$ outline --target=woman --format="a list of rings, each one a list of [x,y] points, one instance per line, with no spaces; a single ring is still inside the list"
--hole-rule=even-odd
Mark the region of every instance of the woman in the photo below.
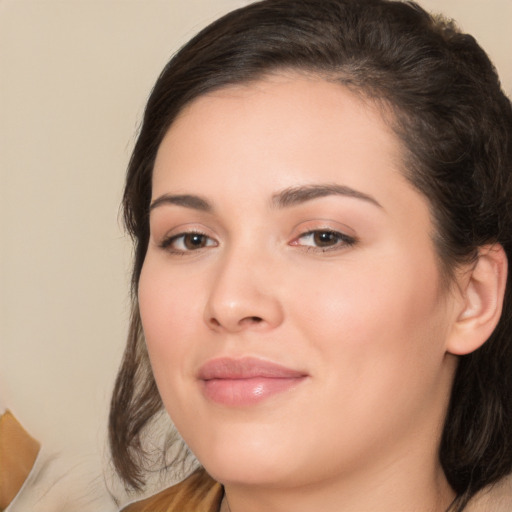
[[[182,483],[126,510],[321,511],[462,511],[478,491],[500,480],[512,470],[512,390],[511,286],[506,267],[512,251],[512,110],[489,60],[474,40],[443,19],[431,17],[415,4],[380,0],[267,0],[233,12],[204,29],[169,62],[154,87],[128,171],[124,200],[126,223],[135,240],[134,307],[127,348],[114,392],[110,425],[112,454],[118,471],[129,487],[143,487],[144,437],[163,407],[203,467]]]

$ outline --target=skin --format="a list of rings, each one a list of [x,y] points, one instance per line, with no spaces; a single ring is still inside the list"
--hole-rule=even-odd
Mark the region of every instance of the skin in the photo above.
[[[443,283],[432,238],[433,229],[428,202],[401,174],[401,145],[377,109],[336,83],[290,74],[273,76],[251,85],[231,87],[201,97],[186,107],[169,130],[158,151],[153,178],[153,206],[150,217],[151,236],[139,284],[140,311],[154,375],[166,409],[189,447],[213,477],[224,484],[231,512],[272,511],[445,511],[454,496],[439,465],[437,450],[457,359],[447,350],[465,303],[461,295]],[[197,375],[199,367],[214,357],[252,356],[303,372],[308,377],[295,386],[250,406],[226,406],[207,399]],[[291,204],[277,204],[275,197],[284,191],[314,185],[345,187],[317,198],[301,197]],[[183,203],[167,197],[185,195],[202,199]],[[323,235],[329,243],[318,247]]]

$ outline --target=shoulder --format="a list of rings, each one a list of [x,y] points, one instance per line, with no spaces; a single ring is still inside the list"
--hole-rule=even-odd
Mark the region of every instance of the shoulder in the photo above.
[[[204,469],[199,469],[183,481],[155,495],[143,500],[132,503],[123,508],[121,512],[218,512],[220,507],[223,495],[223,490],[222,486],[210,477]]]
[[[472,499],[464,510],[464,512],[508,512],[512,511],[512,474],[503,478],[497,482],[483,489]]]

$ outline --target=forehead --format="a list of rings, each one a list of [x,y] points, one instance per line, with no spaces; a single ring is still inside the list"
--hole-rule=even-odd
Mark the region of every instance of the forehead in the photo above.
[[[273,197],[286,190],[314,185],[334,185],[343,187],[372,198],[380,205],[387,224],[400,238],[418,238],[418,243],[429,245],[433,231],[428,200],[404,177],[403,145],[376,105],[364,100],[339,84],[300,76],[275,76],[249,85],[226,88],[200,97],[188,105],[172,125],[161,144],[154,167],[152,201],[164,195],[193,195],[205,200],[222,219],[231,222],[259,217],[262,225],[269,220],[267,211]]]
[[[392,117],[384,103],[370,97],[361,89],[352,89],[333,79],[293,70],[280,73],[268,74],[258,80],[226,86],[199,96],[184,106],[173,121],[167,134],[172,137],[172,133],[184,129],[200,117],[205,120],[213,116],[217,125],[227,127],[229,121],[236,122],[249,117],[252,123],[263,121],[266,125],[266,130],[275,132],[286,125],[290,131],[293,125],[303,128],[309,126],[317,132],[320,126],[324,128],[322,132],[332,131],[337,123],[352,123],[356,120],[368,130],[370,126],[374,128],[371,135],[375,136],[380,132],[394,142],[398,143],[389,121]],[[262,126],[257,123],[256,128],[261,131]],[[280,132],[280,140],[287,134]],[[247,131],[246,136],[252,134]]]
[[[318,167],[327,160],[335,168],[335,159],[343,152],[343,161],[339,160],[338,171],[353,169],[353,175],[358,174],[358,167],[363,164],[373,168],[392,167],[396,170],[402,167],[402,145],[375,103],[355,94],[342,85],[315,77],[289,73],[281,75],[271,75],[262,80],[242,85],[230,86],[201,96],[186,106],[172,124],[159,148],[155,165],[154,186],[158,186],[162,176],[187,166],[189,177],[193,177],[192,170],[199,169],[207,162],[212,172],[219,172],[219,178],[234,165],[247,169],[251,164],[284,172],[293,164],[296,175],[313,160],[318,160]]]

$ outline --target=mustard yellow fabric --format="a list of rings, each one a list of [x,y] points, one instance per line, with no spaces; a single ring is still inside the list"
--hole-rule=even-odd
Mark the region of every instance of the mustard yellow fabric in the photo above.
[[[40,444],[24,430],[21,425],[10,411],[6,411],[0,418],[0,510],[5,509],[14,498],[19,491],[30,472],[33,466],[40,448]]]
[[[203,469],[199,469],[182,482],[144,500],[130,504],[121,511],[123,512],[219,512],[224,492],[222,486],[211,478]]]

